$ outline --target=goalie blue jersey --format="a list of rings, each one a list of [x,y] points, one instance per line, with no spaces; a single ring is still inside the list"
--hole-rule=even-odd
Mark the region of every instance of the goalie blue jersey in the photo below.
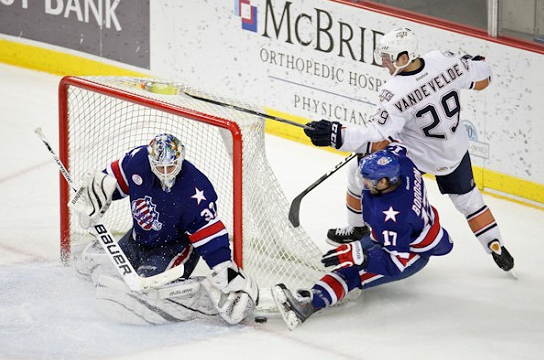
[[[406,155],[406,147],[396,144],[388,146],[387,150],[396,154],[399,159],[401,184],[392,192],[376,196],[370,195],[367,191],[363,191],[362,198],[363,218],[372,228],[371,238],[382,246],[374,246],[369,249],[367,272],[366,276],[371,277],[375,274],[390,275],[397,275],[403,271],[421,256],[427,257],[432,256],[444,255],[451,251],[453,245],[446,230],[441,227],[438,214],[435,208],[429,204],[423,179],[421,173]]]
[[[106,173],[117,178],[117,187],[113,197],[114,201],[129,196],[133,222],[133,237],[138,244],[145,248],[155,248],[179,242],[185,242],[188,247],[191,243],[197,251],[204,259],[210,267],[231,259],[231,255],[227,231],[222,221],[218,218],[216,205],[217,195],[209,179],[192,164],[188,160],[183,161],[181,170],[170,192],[163,191],[159,179],[153,174],[148,158],[147,146],[140,146],[127,153],[122,159],[114,161],[105,169]]]

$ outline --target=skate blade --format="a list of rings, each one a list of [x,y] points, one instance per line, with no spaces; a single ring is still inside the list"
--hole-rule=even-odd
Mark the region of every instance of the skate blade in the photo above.
[[[518,277],[516,273],[515,273],[512,269],[506,272],[513,278],[513,279],[518,280]]]
[[[292,331],[301,324],[301,321],[300,320],[293,311],[288,311],[287,315],[287,319],[284,318],[284,320],[289,330]]]
[[[285,323],[289,330],[293,331],[301,322],[300,320],[287,304],[288,304],[286,296],[282,288],[278,286],[274,286],[272,289],[272,296],[281,315]]]

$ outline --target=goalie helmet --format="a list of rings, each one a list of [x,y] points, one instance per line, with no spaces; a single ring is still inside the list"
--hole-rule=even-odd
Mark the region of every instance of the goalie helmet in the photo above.
[[[384,35],[381,40],[375,51],[378,62],[381,60],[383,66],[383,62],[390,62],[395,67],[395,71],[392,75],[394,76],[419,56],[417,39],[413,31],[407,28],[397,28]],[[407,53],[409,60],[404,66],[397,66],[396,62],[397,62],[399,55],[405,52]]]
[[[160,134],[155,136],[148,146],[148,156],[152,172],[156,175],[159,180],[164,191],[169,192],[173,186],[176,178],[180,171],[185,157],[185,147],[181,143],[179,139],[170,134]]]
[[[387,178],[392,185],[398,182],[400,178],[400,167],[398,157],[394,154],[386,150],[382,150],[367,156],[360,161],[359,171],[363,179],[371,180],[370,181],[373,187],[376,187],[379,181],[383,178]],[[365,187],[363,187],[367,190],[371,190]]]

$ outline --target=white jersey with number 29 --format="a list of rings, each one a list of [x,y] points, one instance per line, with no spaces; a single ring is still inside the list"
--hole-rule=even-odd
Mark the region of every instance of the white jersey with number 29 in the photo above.
[[[422,57],[423,66],[414,71],[404,72],[393,77],[385,84],[380,95],[380,103],[368,127],[348,127],[344,129],[342,150],[365,153],[368,143],[388,139],[396,139],[404,143],[409,150],[409,156],[421,171],[437,175],[446,175],[454,171],[468,150],[468,136],[466,130],[460,125],[460,89],[473,89],[475,82],[487,79],[491,81],[491,70],[489,65],[483,61],[475,61],[459,58],[450,52],[432,51]]]

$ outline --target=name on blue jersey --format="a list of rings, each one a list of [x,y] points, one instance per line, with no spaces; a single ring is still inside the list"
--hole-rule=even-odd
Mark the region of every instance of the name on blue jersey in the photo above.
[[[413,169],[414,177],[414,197],[413,202],[412,209],[419,217],[421,214],[421,210],[423,205],[423,201],[422,184],[423,180],[420,172],[415,168]]]

